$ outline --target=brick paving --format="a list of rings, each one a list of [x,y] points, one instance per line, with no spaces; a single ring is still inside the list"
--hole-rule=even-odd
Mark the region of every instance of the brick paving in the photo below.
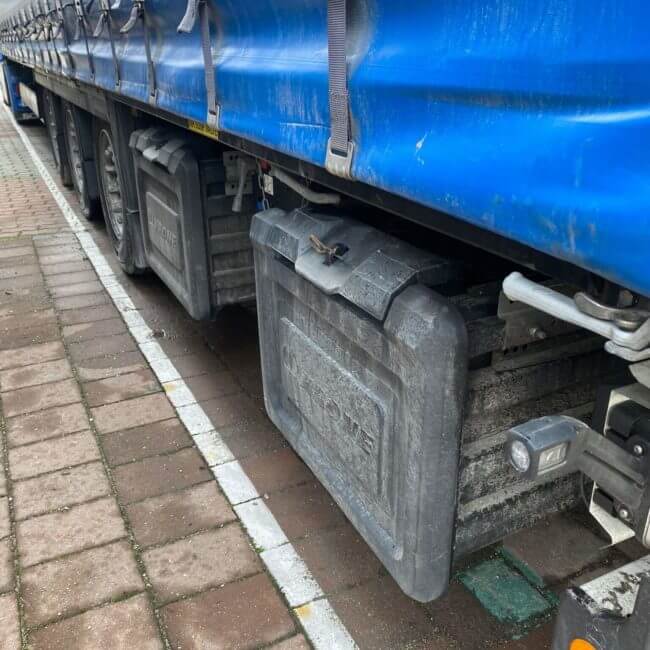
[[[0,649],[143,649],[264,648],[302,650],[310,647],[300,623],[311,615],[308,605],[296,617],[245,535],[239,521],[96,276],[9,123],[0,110]],[[458,582],[453,582],[448,596],[426,606],[405,598],[363,541],[264,414],[255,317],[244,309],[224,310],[216,323],[198,324],[191,320],[156,278],[144,276],[136,281],[120,278],[150,327],[162,334],[158,340],[250,478],[361,649],[549,649],[553,623],[548,622],[515,641]],[[581,572],[597,571],[639,555],[635,546],[605,554],[584,527],[564,517],[507,540],[506,547],[526,560],[558,591]],[[91,224],[90,230],[118,274],[105,233]],[[34,129],[29,136],[46,163],[49,157],[42,129]],[[585,554],[564,547],[564,535],[589,542]],[[77,201],[69,190],[62,191],[74,207]]]
[[[204,460],[140,352],[6,118],[0,113],[0,504],[0,649],[74,649],[253,648],[287,642],[286,648],[308,648],[293,614],[270,578]],[[222,373],[195,382],[197,393],[209,400],[239,392],[232,376]],[[239,402],[213,406],[225,422],[235,421]]]

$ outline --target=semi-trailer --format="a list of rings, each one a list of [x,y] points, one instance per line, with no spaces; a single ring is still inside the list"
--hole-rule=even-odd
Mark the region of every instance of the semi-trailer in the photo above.
[[[380,0],[112,0],[26,0],[0,17],[3,100],[17,119],[40,119],[46,124],[61,182],[74,187],[85,218],[103,220],[125,273],[155,272],[195,319],[212,319],[229,304],[257,305],[265,405],[270,418],[318,477],[406,594],[424,603],[445,594],[455,562],[548,515],[575,507],[582,499],[613,544],[633,537],[650,547],[650,315],[648,142],[650,138],[649,40],[644,35],[650,12],[644,3],[485,0],[397,3]],[[564,595],[554,645],[563,650],[578,640],[596,649],[648,648],[649,561],[643,560]]]

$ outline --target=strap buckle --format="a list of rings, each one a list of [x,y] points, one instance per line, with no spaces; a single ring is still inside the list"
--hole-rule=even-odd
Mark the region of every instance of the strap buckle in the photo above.
[[[354,151],[354,142],[348,140],[347,145],[347,150],[344,154],[333,150],[332,145],[332,138],[330,137],[327,143],[327,148],[325,164],[325,168],[331,173],[337,176],[348,179],[352,178],[351,172],[352,162]]]

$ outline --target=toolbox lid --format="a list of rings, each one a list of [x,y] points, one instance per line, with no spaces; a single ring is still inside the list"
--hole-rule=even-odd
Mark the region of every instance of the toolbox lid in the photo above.
[[[288,212],[275,208],[256,214],[251,235],[254,243],[272,250],[293,263],[296,272],[328,295],[338,294],[380,321],[384,320],[394,297],[410,284],[417,282],[429,286],[441,285],[454,277],[455,266],[447,260],[411,245],[365,224],[347,218],[311,212],[302,208]]]

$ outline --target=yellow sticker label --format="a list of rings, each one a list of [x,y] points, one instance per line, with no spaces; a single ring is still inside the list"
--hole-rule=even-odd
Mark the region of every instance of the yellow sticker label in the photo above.
[[[188,120],[188,129],[192,131],[206,136],[218,140],[219,138],[219,130],[206,124],[191,120]]]

